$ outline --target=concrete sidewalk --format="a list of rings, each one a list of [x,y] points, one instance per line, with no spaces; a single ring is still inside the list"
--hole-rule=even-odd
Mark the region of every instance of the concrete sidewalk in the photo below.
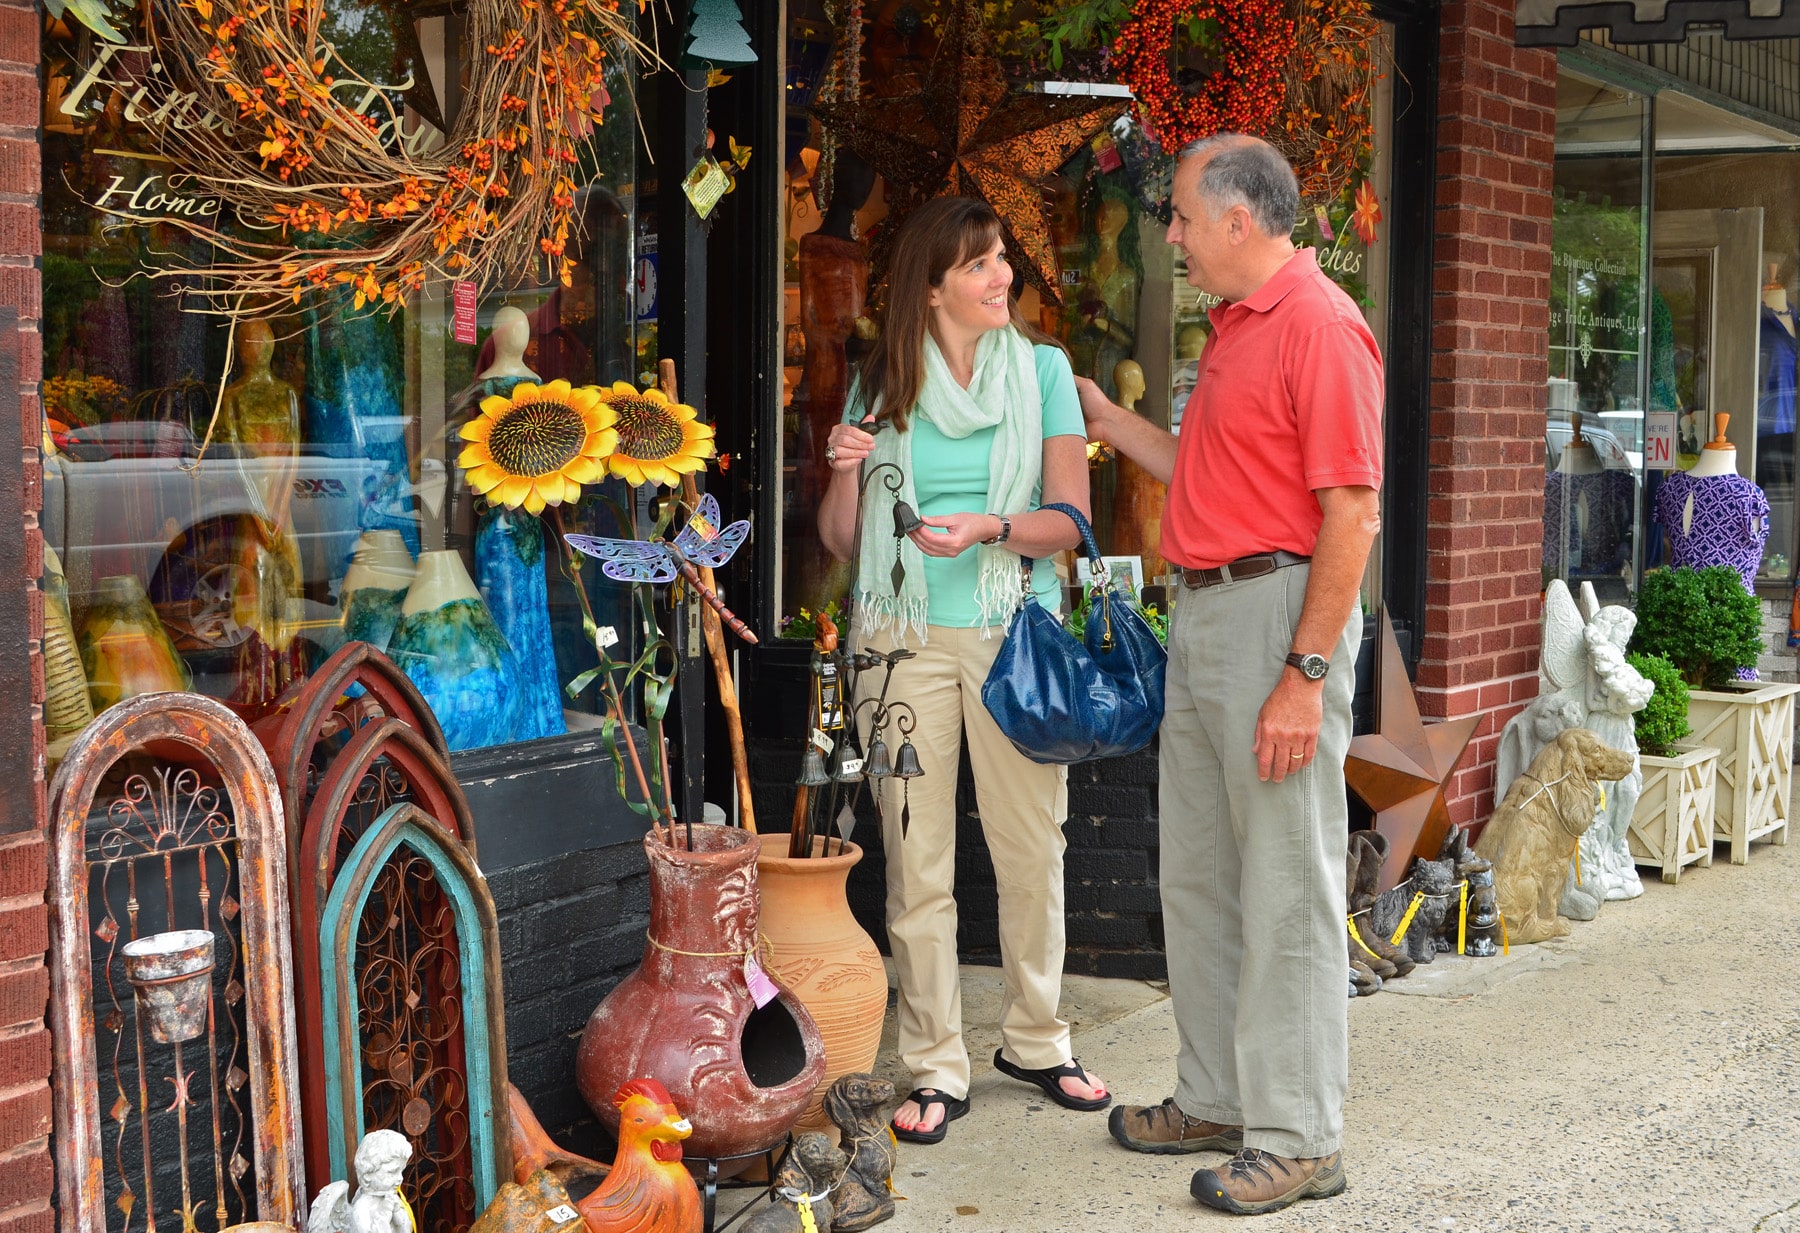
[[[1590,1230],[1601,1233],[1675,1229],[1800,1233],[1800,848],[1758,844],[1748,866],[1729,866],[1722,846],[1712,869],[1691,869],[1672,887],[1647,872],[1643,898],[1611,905],[1559,943],[1515,948],[1510,959],[1444,959],[1351,1006],[1352,1084],[1345,1145],[1349,1192],[1253,1220],[1259,1230]],[[999,991],[997,969],[965,968],[965,1024],[975,1071],[971,1111],[938,1146],[904,1145],[895,1186],[908,1198],[886,1230],[1036,1231],[1142,1229],[1232,1220],[1201,1208],[1188,1194],[1191,1171],[1225,1156],[1150,1157],[1129,1153],[1110,1142],[1105,1113],[1073,1114],[991,1069]],[[1071,977],[1064,984],[1077,1055],[1127,1103],[1158,1102],[1172,1091],[1175,1032],[1167,994],[1152,984]],[[879,1070],[903,1091],[911,1086],[893,1058],[891,1017]]]

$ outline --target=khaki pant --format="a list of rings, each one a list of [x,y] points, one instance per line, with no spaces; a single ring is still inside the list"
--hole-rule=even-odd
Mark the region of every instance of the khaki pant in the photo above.
[[[1062,825],[1067,815],[1066,767],[1037,765],[1017,752],[983,706],[979,693],[1003,640],[999,629],[983,640],[980,630],[930,626],[927,645],[908,639],[917,656],[896,666],[887,699],[911,704],[919,722],[912,735],[924,774],[906,783],[892,777],[882,782],[881,803],[887,879],[886,919],[898,983],[898,1050],[918,1086],[966,1098],[971,1066],[963,1040],[955,899],[956,791],[961,740],[968,739],[981,824],[996,876],[1004,989],[1000,1022],[1007,1060],[1030,1069],[1058,1066],[1070,1058],[1069,1028],[1057,1015],[1065,945]],[[892,641],[879,635],[854,644],[887,650]],[[883,735],[892,754],[901,743],[892,721]],[[900,835],[903,806],[911,814],[906,836]],[[877,674],[868,674],[869,687],[878,689]]]
[[[1257,713],[1279,678],[1301,610],[1309,568],[1299,564],[1249,581],[1181,591],[1170,636],[1166,708],[1160,747],[1160,880],[1170,981],[1179,1035],[1177,1105],[1191,1117],[1245,1126],[1245,1145],[1288,1157],[1315,1157],[1339,1150],[1347,1082],[1346,897],[1346,800],[1342,769],[1351,731],[1354,656],[1361,637],[1361,612],[1352,615],[1332,657],[1324,688],[1324,718],[1315,760],[1280,784],[1260,782],[1252,746]]]

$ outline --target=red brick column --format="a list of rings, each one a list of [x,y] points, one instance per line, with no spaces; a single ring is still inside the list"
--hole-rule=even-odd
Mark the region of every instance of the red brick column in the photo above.
[[[1442,7],[1433,311],[1426,612],[1417,681],[1423,713],[1438,717],[1484,716],[1451,795],[1452,818],[1461,824],[1485,818],[1492,808],[1494,756],[1501,726],[1536,694],[1555,115],[1556,61],[1552,52],[1515,48],[1512,0],[1454,0]]]
[[[41,498],[39,382],[42,350],[39,334],[41,227],[38,209],[41,162],[38,140],[41,102],[37,76],[40,13],[31,0],[0,0],[0,305],[18,312],[23,456],[0,464],[23,469],[24,507],[21,524],[0,528],[0,535],[24,535],[25,577],[0,578],[0,585],[26,587],[30,601],[29,630],[0,629],[0,638],[29,637],[32,664],[29,696],[37,771],[30,782],[0,784],[11,809],[35,813],[36,828],[0,837],[0,1233],[49,1233],[55,1225],[50,1201],[55,1185],[49,1148],[51,1048],[46,1026],[48,918],[44,895],[47,878],[47,850],[44,838],[42,600],[35,581],[41,571],[42,543],[37,514]],[[24,708],[23,682],[7,682],[9,695],[0,705]]]

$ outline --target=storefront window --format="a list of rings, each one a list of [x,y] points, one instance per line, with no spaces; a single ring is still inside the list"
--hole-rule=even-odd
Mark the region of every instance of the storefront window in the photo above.
[[[825,435],[841,416],[851,371],[872,331],[869,236],[887,216],[885,184],[850,153],[833,150],[809,108],[832,70],[834,29],[820,2],[789,4],[786,342],[782,429],[781,572],[776,607],[785,619],[819,609],[848,591],[848,567],[833,561],[819,543],[814,515],[829,477],[821,458]],[[1021,313],[1066,346],[1074,370],[1155,423],[1179,431],[1180,411],[1195,383],[1209,327],[1205,299],[1187,283],[1179,251],[1165,243],[1167,183],[1158,191],[1149,141],[1131,119],[1121,119],[1078,150],[1042,184],[1050,238],[1060,265],[1060,304],[1023,282],[1017,285]],[[1390,174],[1385,154],[1392,120],[1392,75],[1378,74],[1371,95],[1376,137],[1370,164],[1356,169],[1342,195],[1318,208],[1308,201],[1294,239],[1318,250],[1321,265],[1362,305],[1385,348]],[[1158,552],[1164,486],[1128,461],[1095,449],[1089,476],[1094,528],[1103,551],[1129,565],[1135,585],[1166,583],[1169,568]],[[936,49],[934,27],[912,5],[869,5],[857,86],[864,99],[916,91]],[[1376,66],[1390,62],[1391,29],[1384,27],[1374,51]],[[1365,601],[1378,602],[1379,556],[1371,561]],[[817,190],[829,168],[829,206],[821,212]],[[1070,583],[1079,571],[1071,553],[1059,566]]]
[[[1647,242],[1643,163],[1650,106],[1646,97],[1564,71],[1558,78],[1558,119],[1554,198],[1543,562],[1544,577],[1592,582],[1603,601],[1622,601],[1631,590],[1638,566],[1646,371],[1642,360]]]
[[[637,377],[642,297],[633,298],[635,126],[626,106],[631,82],[619,80],[578,196],[584,227],[571,286],[526,284],[490,294],[477,308],[478,343],[457,338],[452,288],[430,283],[399,313],[368,313],[329,293],[237,325],[198,312],[140,273],[171,254],[204,266],[205,245],[177,226],[128,226],[105,209],[128,207],[135,216],[218,218],[221,205],[160,152],[159,125],[205,126],[230,141],[229,124],[195,111],[144,42],[107,45],[72,23],[49,22],[43,42],[45,535],[64,573],[94,702],[103,707],[133,693],[192,686],[254,720],[350,637],[385,644],[438,710],[454,748],[501,744],[593,724],[594,689],[572,703],[560,687],[595,662],[551,519],[497,516],[471,497],[456,467],[458,429],[507,373],[580,384]],[[412,17],[406,8],[348,3],[327,6],[333,45],[405,118],[391,136],[423,150],[441,142],[460,102],[459,17]],[[583,570],[596,618],[628,631],[624,589]],[[602,498],[567,512],[567,529],[618,534],[612,507]],[[510,307],[523,316],[516,349],[490,336],[498,313]],[[428,621],[457,604],[486,611],[490,619]],[[536,607],[537,620],[514,624],[507,605]],[[252,219],[224,219],[229,231],[270,230]]]

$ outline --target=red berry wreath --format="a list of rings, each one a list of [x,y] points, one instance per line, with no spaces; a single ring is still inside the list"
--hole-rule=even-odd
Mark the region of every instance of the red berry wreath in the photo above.
[[[1113,60],[1122,80],[1132,88],[1140,120],[1155,132],[1164,150],[1172,154],[1194,141],[1225,131],[1263,136],[1277,123],[1285,98],[1285,69],[1295,47],[1295,26],[1280,0],[1138,0],[1133,16],[1122,24],[1113,46]],[[1216,50],[1222,63],[1196,95],[1189,96],[1177,86],[1169,68],[1176,21],[1192,19],[1209,23],[1218,31]]]

